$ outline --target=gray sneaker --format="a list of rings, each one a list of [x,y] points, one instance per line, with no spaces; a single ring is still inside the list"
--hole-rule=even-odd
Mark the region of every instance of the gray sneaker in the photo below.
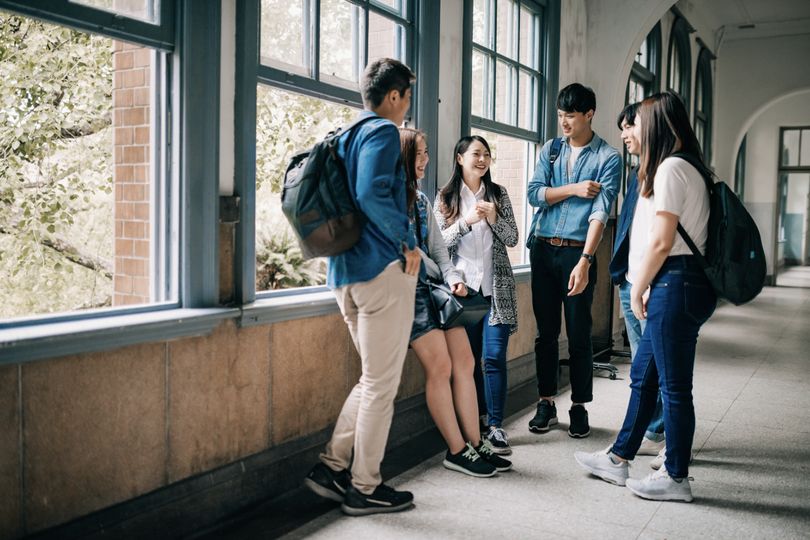
[[[626,486],[635,494],[643,498],[653,500],[678,500],[689,502],[693,500],[690,483],[691,478],[684,478],[679,482],[670,477],[664,466],[657,471],[640,480],[632,479],[627,479]]]
[[[579,451],[575,453],[575,459],[583,468],[592,474],[617,485],[624,486],[629,476],[629,463],[620,461],[616,464],[611,460],[610,453],[610,446],[607,449],[593,453],[588,453]]]

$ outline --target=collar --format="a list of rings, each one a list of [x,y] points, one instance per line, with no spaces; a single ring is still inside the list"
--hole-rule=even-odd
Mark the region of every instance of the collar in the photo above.
[[[603,141],[596,132],[592,132],[594,133],[592,140],[583,148],[590,148],[591,151],[596,152],[601,146]],[[569,138],[565,136],[562,139],[563,143],[570,147]]]
[[[484,188],[483,181],[482,179],[479,189],[476,193],[473,193],[471,189],[462,180],[462,185],[461,190],[462,194],[465,190],[476,198],[478,194],[483,192]]]

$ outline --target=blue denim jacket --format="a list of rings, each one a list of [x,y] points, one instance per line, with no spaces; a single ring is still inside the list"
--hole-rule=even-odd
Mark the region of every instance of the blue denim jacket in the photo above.
[[[364,213],[368,220],[357,243],[349,250],[340,255],[328,259],[327,285],[335,288],[355,283],[369,281],[381,273],[387,265],[398,259],[404,260],[402,253],[403,242],[411,251],[415,247],[416,241],[410,229],[410,222],[406,211],[405,174],[402,164],[400,139],[398,129],[391,121],[380,118],[369,121],[338,138],[337,151],[346,168],[349,181],[349,188],[359,209]],[[377,115],[370,111],[362,111],[359,116]]]
[[[631,226],[635,208],[639,195],[637,171],[637,167],[631,172],[629,183],[622,206],[618,224],[617,233],[614,244],[613,256],[609,266],[609,270],[612,280],[615,285],[621,285],[624,281],[628,268],[629,242],[630,238],[628,234]]]
[[[590,220],[597,219],[606,225],[613,202],[619,190],[622,165],[621,156],[617,150],[609,145],[594,133],[593,138],[578,157],[574,165],[571,178],[567,178],[567,166],[570,150],[568,139],[564,136],[561,152],[549,175],[549,160],[550,150],[553,140],[548,141],[541,150],[536,170],[528,186],[528,196],[529,204],[539,208],[541,214],[534,232],[535,236],[548,237],[557,237],[579,241],[586,241]],[[593,199],[571,197],[553,205],[547,205],[545,194],[548,187],[557,187],[587,180],[595,181],[601,184],[600,193]]]

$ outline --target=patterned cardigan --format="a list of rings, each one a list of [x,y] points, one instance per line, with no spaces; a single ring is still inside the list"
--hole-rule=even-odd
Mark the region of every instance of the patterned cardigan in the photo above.
[[[514,334],[518,328],[516,294],[515,282],[506,247],[514,247],[518,243],[519,235],[510,200],[505,188],[500,185],[501,191],[499,202],[501,214],[495,224],[489,224],[493,234],[493,284],[492,307],[489,324],[492,326],[498,324],[511,324],[510,335]],[[452,261],[457,264],[457,250],[459,240],[471,230],[461,217],[448,227],[442,212],[443,206],[437,196],[434,213]]]

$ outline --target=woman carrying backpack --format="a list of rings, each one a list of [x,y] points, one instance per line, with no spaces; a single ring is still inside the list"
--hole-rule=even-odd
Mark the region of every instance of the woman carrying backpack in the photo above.
[[[674,94],[666,92],[653,95],[643,101],[635,120],[635,136],[641,141],[641,157],[638,173],[640,190],[630,242],[628,280],[632,283],[631,306],[636,318],[648,320],[631,369],[631,395],[624,423],[615,443],[607,450],[590,454],[578,451],[574,456],[581,466],[593,474],[618,485],[625,485],[639,497],[656,500],[692,500],[688,469],[695,426],[692,387],[695,354],[698,332],[715,310],[717,298],[702,268],[677,230],[679,223],[705,256],[710,208],[708,191],[700,171],[683,159],[672,155],[677,152],[689,154],[708,171],[684,106]],[[666,461],[659,470],[640,480],[628,478],[628,461],[635,457],[655,408],[659,385],[663,399],[666,440]]]
[[[465,274],[467,286],[490,298],[492,306],[490,311],[481,322],[466,329],[475,358],[476,384],[480,413],[486,412],[487,421],[481,428],[493,449],[500,454],[511,454],[507,435],[502,427],[507,388],[506,354],[509,336],[517,331],[517,311],[515,283],[510,262],[506,248],[517,245],[519,235],[507,190],[492,182],[490,170],[491,156],[488,142],[480,136],[468,136],[459,140],[454,151],[455,160],[451,179],[440,191],[434,212],[452,260]],[[480,358],[484,359],[485,373],[481,372]]]
[[[477,477],[486,477],[511,469],[512,463],[494,454],[486,440],[481,440],[476,412],[476,392],[473,377],[473,355],[463,326],[442,332],[435,318],[428,286],[421,280],[417,283],[415,302],[415,315],[411,332],[410,345],[421,362],[425,374],[427,405],[433,419],[449,447],[443,464],[446,468]],[[424,177],[428,156],[424,134],[414,129],[400,128],[401,149],[406,178],[406,199],[413,231],[427,267],[431,267],[439,280],[443,278],[455,295],[467,296],[462,273],[452,264],[428,200],[422,192],[417,190],[418,180]]]

